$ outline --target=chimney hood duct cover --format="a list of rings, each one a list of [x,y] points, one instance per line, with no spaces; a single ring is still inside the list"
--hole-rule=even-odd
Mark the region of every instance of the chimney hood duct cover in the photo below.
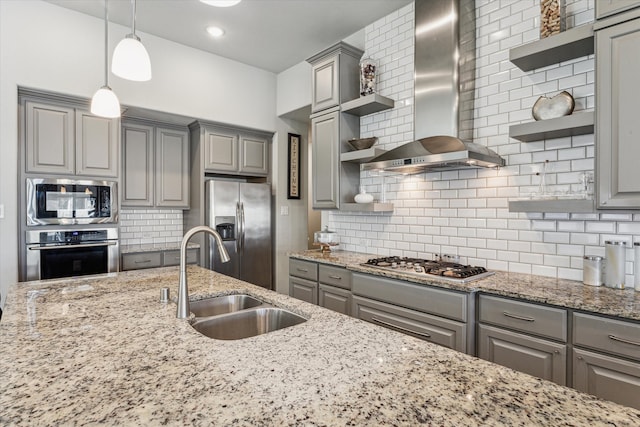
[[[466,168],[486,168],[504,166],[506,162],[498,154],[484,146],[470,142],[466,142],[452,136],[434,136],[425,138],[405,144],[376,157],[370,162],[361,165],[361,170],[370,170],[377,171],[382,170],[408,174],[432,171],[442,171]]]
[[[416,0],[414,4],[415,12],[415,44],[414,141],[391,150],[361,165],[361,170],[386,170],[401,173],[418,173],[428,171],[440,171],[473,167],[497,167],[505,165],[505,161],[498,154],[484,146],[469,141],[473,136],[473,121],[475,90],[475,0]]]

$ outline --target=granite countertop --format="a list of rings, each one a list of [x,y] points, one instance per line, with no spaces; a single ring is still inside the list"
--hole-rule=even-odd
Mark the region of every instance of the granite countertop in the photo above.
[[[19,283],[10,288],[0,326],[0,372],[4,373],[0,388],[0,424],[23,425],[153,425],[334,426],[338,425],[539,426],[567,425],[586,426],[639,426],[640,411],[609,402],[457,352],[352,318],[192,265],[188,269],[191,298],[245,292],[307,317],[307,323],[251,338],[233,341],[211,340],[192,329],[188,320],[175,319],[176,303],[159,303],[160,288],[169,286],[176,297],[178,277],[178,267],[142,270],[68,280]]]
[[[640,320],[640,293],[630,289],[621,290],[604,287],[587,286],[580,282],[526,274],[498,272],[486,278],[464,284],[449,282],[428,276],[418,277],[397,271],[383,270],[378,268],[361,265],[369,259],[379,257],[375,255],[343,251],[333,251],[325,255],[316,250],[289,253],[291,257],[344,267],[354,271],[450,289],[465,291],[479,291],[490,294],[518,298],[530,301],[635,320]]]
[[[168,243],[142,244],[121,245],[119,249],[120,254],[137,253],[153,252],[173,250],[180,250],[181,242],[172,242]],[[200,248],[199,243],[190,243],[186,246],[190,249],[195,249]]]

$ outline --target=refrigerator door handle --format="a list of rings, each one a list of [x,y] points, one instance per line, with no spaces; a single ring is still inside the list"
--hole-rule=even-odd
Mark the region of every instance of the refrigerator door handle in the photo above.
[[[241,251],[244,252],[245,236],[245,217],[244,206],[243,202],[240,202],[241,220],[242,227],[241,236]]]
[[[236,253],[240,253],[240,242],[239,244],[241,229],[240,221],[241,219],[240,202],[236,202],[236,217],[235,222],[236,226],[234,244]]]

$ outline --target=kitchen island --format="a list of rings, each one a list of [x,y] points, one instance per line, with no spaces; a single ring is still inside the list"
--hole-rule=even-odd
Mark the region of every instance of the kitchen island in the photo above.
[[[515,371],[311,305],[193,265],[188,269],[191,298],[240,293],[247,293],[308,318],[306,323],[255,337],[233,341],[217,341],[198,334],[186,320],[175,319],[176,303],[159,303],[160,288],[169,287],[174,298],[177,293],[178,267],[171,267],[64,280],[21,283],[11,287],[0,326],[0,368],[4,375],[0,390],[0,424],[45,425],[97,424],[120,425],[411,425],[590,425],[639,426],[640,411],[608,402]]]

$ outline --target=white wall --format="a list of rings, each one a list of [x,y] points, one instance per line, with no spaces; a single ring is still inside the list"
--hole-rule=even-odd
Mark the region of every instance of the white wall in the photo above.
[[[589,214],[525,214],[508,212],[508,200],[526,195],[537,188],[541,178],[537,175],[545,161],[550,160],[546,181],[552,191],[577,190],[581,173],[594,171],[594,135],[588,135],[526,143],[508,138],[509,125],[531,120],[531,106],[540,95],[552,96],[565,89],[576,98],[576,113],[594,108],[594,55],[528,72],[521,71],[508,60],[510,48],[538,39],[539,0],[476,0],[477,36],[476,102],[474,124],[474,140],[493,149],[506,158],[507,166],[498,171],[486,170],[466,170],[424,174],[388,179],[387,198],[396,205],[393,215],[333,213],[323,216],[325,223],[340,233],[343,249],[393,255],[426,257],[434,253],[459,254],[462,261],[498,270],[529,273],[578,280],[582,279],[582,256],[587,255],[604,255],[604,239],[640,240],[640,215],[634,212]],[[380,145],[388,149],[413,140],[413,5],[409,5],[366,27],[366,50],[380,61],[380,93],[396,100],[395,109],[364,117],[361,121],[361,137],[378,136]],[[568,28],[594,20],[592,0],[567,0]],[[380,195],[380,178],[366,175],[360,177],[368,192]],[[627,282],[632,284],[633,258],[631,248],[627,252]]]
[[[17,147],[18,141],[17,86],[36,88],[90,98],[104,82],[103,21],[38,0],[16,1],[0,1],[0,204],[5,205],[5,218],[0,219],[0,293],[4,296],[8,287],[17,280],[18,227],[17,208]],[[276,130],[276,76],[271,73],[142,33],[141,37],[151,57],[154,78],[149,82],[133,83],[110,75],[110,84],[123,104],[270,131]],[[128,32],[127,28],[113,24],[110,27],[110,50]]]

